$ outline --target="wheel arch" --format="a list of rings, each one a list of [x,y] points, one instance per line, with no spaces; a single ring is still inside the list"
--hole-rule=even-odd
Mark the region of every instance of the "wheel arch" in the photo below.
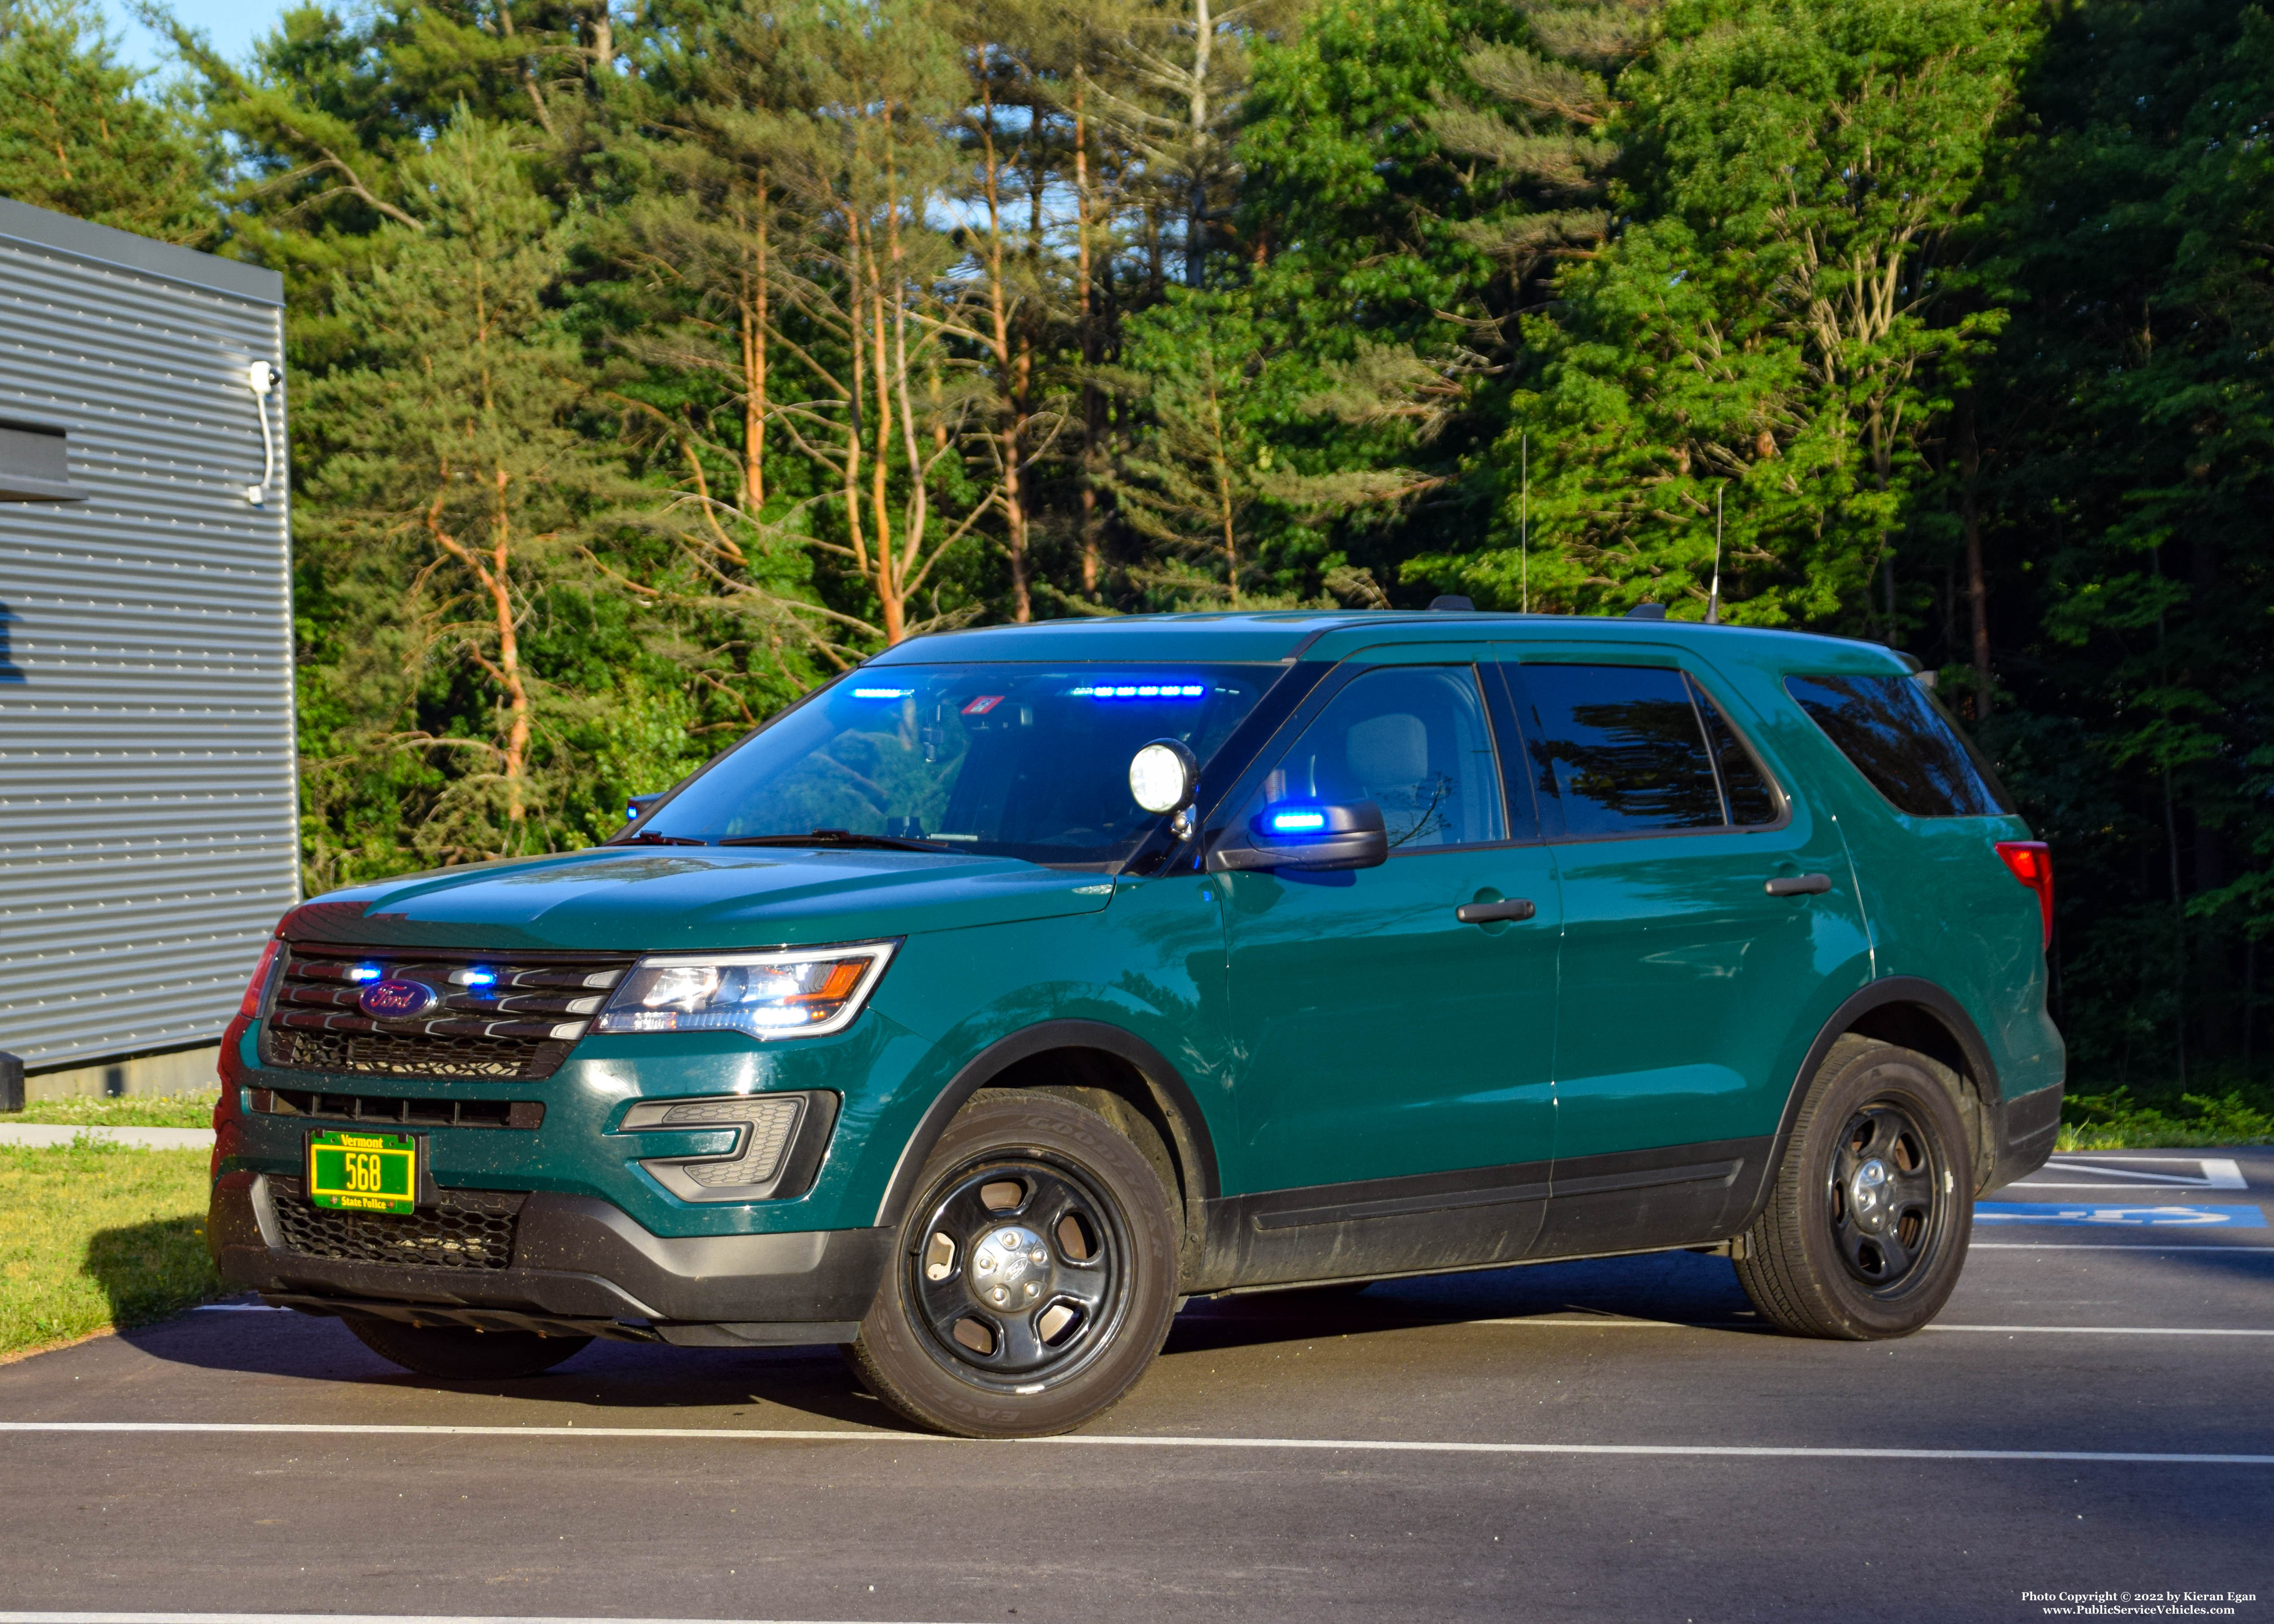
[[[1036,1024],[996,1041],[965,1064],[935,1097],[905,1143],[878,1207],[876,1222],[880,1227],[898,1226],[913,1199],[924,1162],[958,1111],[981,1089],[1063,1086],[1103,1090],[1126,1103],[1158,1133],[1173,1165],[1188,1237],[1200,1233],[1202,1204],[1220,1195],[1218,1171],[1209,1124],[1189,1086],[1173,1064],[1156,1049],[1123,1028],[1099,1020],[1062,1019]]]
[[[1946,1069],[1959,1080],[1959,1106],[1973,1141],[1977,1190],[1993,1186],[1999,1138],[1997,1128],[2001,1094],[1998,1072],[1978,1027],[1957,999],[1939,985],[1920,977],[1894,976],[1871,982],[1844,1001],[1825,1022],[1801,1062],[1782,1110],[1760,1187],[1746,1220],[1748,1227],[1766,1203],[1786,1153],[1803,1099],[1833,1047],[1843,1035],[1860,1035],[1916,1051]]]

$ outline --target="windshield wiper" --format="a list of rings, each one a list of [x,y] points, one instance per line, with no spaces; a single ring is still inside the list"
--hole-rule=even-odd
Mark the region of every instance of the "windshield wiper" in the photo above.
[[[715,843],[722,846],[795,846],[822,845],[859,848],[953,853],[956,849],[944,844],[915,838],[856,833],[840,829],[817,829],[802,836],[787,834],[724,838]]]
[[[609,842],[609,844],[644,844],[681,846],[699,846],[705,843],[698,839],[644,831]]]

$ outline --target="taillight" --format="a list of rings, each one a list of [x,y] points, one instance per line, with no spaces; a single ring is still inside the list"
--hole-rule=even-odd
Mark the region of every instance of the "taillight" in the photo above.
[[[282,944],[280,939],[273,938],[267,942],[240,1002],[239,1014],[248,1019],[259,1019],[262,996],[277,954]]]
[[[2052,929],[2054,898],[2052,869],[2049,848],[2045,843],[2034,841],[1997,842],[1995,851],[2018,881],[2035,893],[2040,905],[2044,943],[2049,946]]]

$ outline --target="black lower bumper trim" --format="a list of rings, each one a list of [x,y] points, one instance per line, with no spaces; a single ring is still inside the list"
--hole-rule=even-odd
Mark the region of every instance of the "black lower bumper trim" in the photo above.
[[[713,1348],[772,1347],[851,1342],[859,1332],[858,1321],[841,1322],[737,1323],[699,1325],[665,1324],[654,1327],[662,1341],[675,1346]]]
[[[875,1229],[685,1237],[657,1237],[612,1204],[589,1198],[535,1192],[521,1206],[509,1267],[477,1271],[321,1257],[290,1251],[275,1208],[281,1196],[262,1175],[225,1174],[214,1188],[207,1240],[223,1279],[240,1289],[330,1301],[392,1302],[427,1312],[499,1311],[579,1323],[631,1321],[810,1327],[802,1341],[843,1340],[833,1334],[868,1313],[890,1259],[892,1231]]]
[[[614,1320],[575,1319],[493,1308],[456,1308],[377,1298],[355,1298],[267,1291],[262,1300],[269,1304],[322,1317],[363,1316],[385,1319],[426,1328],[457,1327],[492,1332],[519,1331],[546,1336],[586,1336],[619,1341],[649,1342],[664,1340],[655,1328]]]
[[[2065,1086],[2058,1085],[1995,1102],[1993,1109],[1994,1144],[1992,1167],[1984,1194],[2031,1175],[2044,1164],[2057,1143]]]

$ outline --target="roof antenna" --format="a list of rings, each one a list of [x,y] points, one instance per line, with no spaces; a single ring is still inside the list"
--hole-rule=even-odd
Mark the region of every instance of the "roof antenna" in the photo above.
[[[1722,548],[1722,486],[1716,486],[1716,533],[1713,570],[1708,604],[1704,622],[1708,625],[1720,624],[1720,568]]]
[[[1528,590],[1528,430],[1520,431],[1521,493],[1520,498],[1520,548],[1521,608],[1523,613],[1529,613]]]

